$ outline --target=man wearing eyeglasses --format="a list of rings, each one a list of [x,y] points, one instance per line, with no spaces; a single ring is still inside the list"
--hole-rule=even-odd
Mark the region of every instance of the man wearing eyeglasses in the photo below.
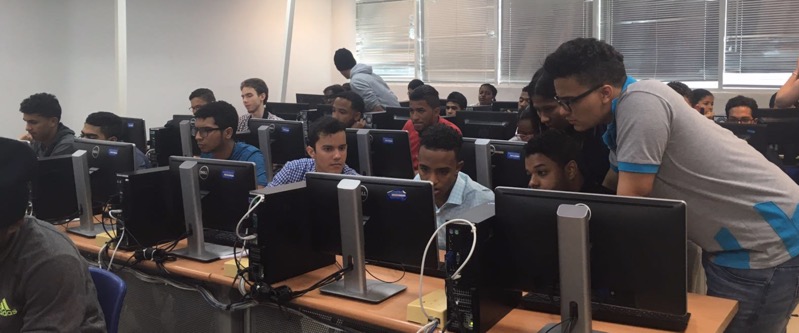
[[[622,55],[607,43],[591,38],[579,38],[563,44],[545,59],[544,69],[553,76],[558,101],[568,111],[567,120],[580,132],[601,124],[609,124],[604,139],[609,148],[611,167],[618,171],[617,193],[621,195],[682,200],[687,203],[688,238],[703,249],[703,264],[707,277],[707,295],[738,300],[740,308],[725,332],[784,332],[791,314],[799,299],[799,208],[799,186],[778,167],[748,145],[742,145],[733,133],[707,120],[686,103],[680,95],[661,82],[654,80],[637,81],[626,73]]]
[[[218,101],[207,104],[195,113],[196,122],[192,132],[202,153],[200,157],[228,160],[254,162],[256,169],[257,183],[259,188],[265,187],[267,183],[263,154],[256,147],[240,142],[235,142],[233,138],[238,122],[238,116],[234,106],[224,101]]]
[[[759,108],[754,99],[740,95],[732,98],[726,103],[725,110],[727,117],[727,122],[743,124],[752,124],[756,123],[756,119],[753,116],[753,111]]]
[[[190,111],[194,114],[201,108],[209,103],[216,101],[215,95],[210,89],[206,88],[198,88],[191,93],[189,97],[190,103]]]

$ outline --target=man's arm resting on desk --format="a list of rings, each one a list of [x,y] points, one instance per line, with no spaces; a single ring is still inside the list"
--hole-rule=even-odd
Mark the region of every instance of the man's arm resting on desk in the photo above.
[[[620,171],[618,177],[617,195],[624,196],[628,196],[643,197],[651,195],[656,174],[648,173],[636,173]]]

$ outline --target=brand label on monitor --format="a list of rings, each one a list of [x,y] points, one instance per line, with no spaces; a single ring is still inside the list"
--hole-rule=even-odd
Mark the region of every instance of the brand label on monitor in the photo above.
[[[134,123],[132,122],[128,122],[127,125],[128,128],[134,128]]]
[[[199,168],[198,175],[201,180],[205,180],[207,179],[210,172],[208,166],[204,165]]]
[[[231,180],[235,179],[235,171],[233,170],[222,170],[222,178]]]
[[[383,143],[386,144],[392,144],[394,143],[394,139],[390,137],[383,137],[382,140]]]
[[[108,152],[109,156],[117,156],[118,154],[118,149],[114,148],[109,148]]]
[[[403,190],[392,190],[387,192],[387,198],[392,201],[398,201],[403,202],[407,200],[407,195],[405,191]]]
[[[290,133],[290,128],[288,127],[281,127],[281,132],[284,133]]]
[[[508,151],[510,152],[506,152],[506,158],[512,160],[521,160],[521,156],[519,152],[512,152]]]

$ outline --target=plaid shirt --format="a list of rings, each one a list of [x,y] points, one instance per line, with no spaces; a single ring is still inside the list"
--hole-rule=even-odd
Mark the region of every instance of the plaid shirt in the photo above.
[[[272,187],[304,181],[307,172],[313,172],[316,170],[315,165],[315,160],[311,158],[303,158],[288,162],[284,166],[274,177],[271,183],[269,183],[268,187]],[[349,167],[345,164],[341,174],[350,175],[359,175],[356,171]]]
[[[238,127],[236,132],[249,132],[248,122],[252,118],[252,114],[248,113],[239,117],[238,123]],[[264,112],[267,112],[267,120],[283,120],[283,119],[272,114],[266,111]]]

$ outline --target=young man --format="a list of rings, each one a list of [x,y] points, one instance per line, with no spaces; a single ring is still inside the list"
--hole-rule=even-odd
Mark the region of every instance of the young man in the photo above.
[[[756,119],[753,116],[753,111],[759,108],[758,107],[757,103],[754,99],[740,95],[732,98],[726,103],[725,110],[727,117],[727,122],[746,124],[752,124],[756,123]]]
[[[438,92],[436,89],[428,85],[422,85],[414,90],[410,96],[410,118],[405,124],[402,129],[408,132],[413,166],[414,170],[418,170],[418,157],[420,145],[420,134],[427,128],[435,124],[441,123],[453,128],[460,134],[461,132],[457,126],[445,119],[441,118],[438,111],[440,102]]]
[[[341,85],[337,84],[334,84],[327,87],[323,90],[325,104],[331,105],[335,99],[337,95],[345,91],[345,90]]]
[[[525,146],[525,168],[530,178],[528,186],[534,189],[553,190],[603,194],[613,194],[610,190],[597,183],[584,179],[580,155],[580,144],[576,139],[560,130],[550,129],[539,136],[532,138]]]
[[[693,91],[685,83],[678,81],[672,81],[666,84],[683,97],[685,101],[689,106],[695,105],[691,103],[692,95]]]
[[[606,142],[611,150],[611,161],[618,172],[617,194],[628,196],[644,196],[682,200],[688,203],[688,237],[703,249],[709,295],[739,300],[739,309],[726,332],[779,332],[785,330],[789,317],[797,303],[797,282],[799,278],[799,234],[797,230],[799,187],[782,170],[756,151],[743,145],[731,132],[709,121],[688,105],[681,96],[659,81],[637,81],[626,74],[622,55],[611,46],[595,39],[580,38],[565,43],[545,59],[544,69],[553,75],[559,102],[570,112],[567,118],[579,132],[607,123]],[[697,144],[712,141],[713,145]]]
[[[447,97],[447,99],[445,111],[447,116],[456,116],[457,112],[466,109],[467,105],[468,105],[466,97],[462,94],[456,91],[451,93]]]
[[[384,111],[383,106],[398,107],[400,106],[398,99],[381,77],[373,73],[371,66],[357,63],[352,53],[344,47],[336,51],[334,57],[334,63],[336,67],[345,78],[350,79],[350,84],[351,90],[357,93],[364,99],[367,111]]]
[[[531,103],[529,92],[529,86],[524,86],[521,91],[518,103],[518,111],[521,111],[525,109],[529,106],[530,106],[530,101]]]
[[[365,106],[363,99],[358,94],[350,91],[340,93],[336,96],[332,106],[333,110],[332,117],[334,118],[343,124],[348,128],[363,128],[367,126],[366,121],[362,118]]]
[[[353,175],[358,174],[345,164],[347,156],[347,145],[345,131],[346,127],[339,121],[331,117],[323,117],[311,124],[308,136],[309,144],[306,148],[306,152],[311,157],[291,161],[285,164],[281,171],[276,174],[269,187],[271,187],[303,181],[307,172],[318,172]]]
[[[86,118],[83,129],[81,131],[81,138],[111,141],[121,141],[123,133],[123,123],[121,117],[109,112],[96,112],[91,114]],[[145,169],[150,167],[150,162],[146,155],[138,149],[134,149],[134,158],[137,169]]]
[[[246,161],[255,163],[255,169],[258,187],[261,188],[267,185],[265,164],[262,152],[255,147],[241,142],[235,142],[233,138],[235,131],[237,116],[235,108],[230,104],[224,101],[218,101],[207,104],[197,111],[195,125],[192,132],[202,153],[200,157],[239,161]]]
[[[421,147],[419,153],[419,172],[415,179],[433,182],[434,197],[437,210],[436,215],[438,226],[478,205],[494,201],[494,193],[489,189],[472,180],[469,176],[460,171],[463,165],[460,155],[462,140],[461,134],[451,127],[441,124],[436,124],[429,127],[421,136]],[[442,230],[438,238],[438,245],[440,249],[445,248],[445,236]]]
[[[268,99],[268,88],[265,82],[258,78],[251,78],[242,82],[240,86],[242,100],[248,114],[243,115],[238,118],[238,124],[236,132],[245,132],[249,131],[248,122],[251,118],[265,118],[271,120],[283,120],[265,110],[265,106]]]
[[[0,273],[0,332],[106,332],[104,317],[99,306],[96,290],[84,259],[67,236],[48,223],[40,221],[31,216],[25,216],[29,195],[29,184],[34,176],[37,164],[36,157],[29,147],[18,141],[0,138],[0,155],[13,157],[0,164],[0,200]]]
[[[25,139],[30,139],[34,151],[38,157],[45,157],[61,155],[68,155],[73,153],[74,131],[73,131],[60,122],[62,111],[58,100],[54,95],[46,93],[37,93],[22,101],[20,105],[20,111],[26,124],[26,130],[30,137],[22,137]]]
[[[217,101],[214,94],[210,89],[204,88],[198,88],[191,93],[189,97],[190,105],[190,111],[194,114],[202,107],[209,103]]]
[[[609,188],[615,188],[615,173],[611,172],[608,158],[609,151],[602,138],[606,126],[602,124],[581,133],[575,131],[573,127],[567,120],[568,113],[566,109],[559,104],[555,98],[554,78],[542,68],[536,72],[530,85],[533,91],[532,106],[536,109],[542,124],[548,128],[561,130],[581,142],[581,155],[583,159],[581,165],[584,178],[591,183],[604,184]]]
[[[411,92],[416,88],[422,85],[424,85],[424,81],[418,79],[414,79],[410,81],[407,87],[408,91],[408,96],[410,96]]]

